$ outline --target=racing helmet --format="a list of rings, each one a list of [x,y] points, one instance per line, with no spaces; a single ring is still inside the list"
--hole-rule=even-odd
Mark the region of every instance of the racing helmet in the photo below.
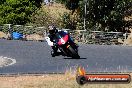
[[[50,34],[54,34],[58,32],[58,31],[55,26],[49,26],[49,32]]]

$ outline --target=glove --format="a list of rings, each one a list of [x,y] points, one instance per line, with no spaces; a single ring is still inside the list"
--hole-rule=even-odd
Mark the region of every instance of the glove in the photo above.
[[[53,40],[53,44],[54,46],[58,45],[56,41],[57,40]]]

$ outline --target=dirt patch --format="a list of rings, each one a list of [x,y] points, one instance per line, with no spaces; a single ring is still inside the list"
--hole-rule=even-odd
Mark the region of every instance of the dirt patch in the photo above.
[[[40,35],[36,34],[30,34],[32,35],[27,35],[26,38],[26,40],[39,41],[43,41],[44,39],[44,37]]]
[[[123,44],[124,45],[132,46],[132,28],[129,29],[131,33],[128,35],[127,39],[121,40],[123,39],[118,38],[118,42]]]
[[[7,34],[3,33],[5,32],[0,31],[0,38],[7,38]]]
[[[132,83],[126,84],[88,84],[81,86],[76,83],[75,75],[67,74],[43,74],[45,75],[35,76],[22,76],[6,77],[0,77],[0,88],[81,88],[79,87],[84,88],[131,88],[132,84]]]

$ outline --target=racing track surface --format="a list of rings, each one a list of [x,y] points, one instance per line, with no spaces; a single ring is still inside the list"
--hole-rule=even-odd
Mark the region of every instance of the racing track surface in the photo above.
[[[11,58],[16,59],[16,63],[12,65],[4,67],[0,67],[0,74],[10,73],[8,74],[16,73],[14,74],[23,73],[41,73],[64,72],[68,69],[70,68],[74,70],[77,66],[84,66],[88,73],[89,72],[121,72],[132,71],[132,47],[126,46],[116,46],[98,45],[80,45],[79,49],[79,53],[81,57],[80,59],[73,59],[61,56],[58,56],[54,58],[50,56],[50,52],[51,48],[48,46],[46,42],[42,42],[26,41],[8,40],[0,40],[0,56],[8,57]]]

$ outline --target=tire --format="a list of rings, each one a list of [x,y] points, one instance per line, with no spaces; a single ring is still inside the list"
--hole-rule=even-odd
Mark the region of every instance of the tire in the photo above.
[[[84,85],[87,81],[85,77],[83,76],[78,76],[76,79],[77,83],[80,85]]]
[[[63,56],[67,56],[67,54],[63,48],[59,48],[59,49],[63,55]]]
[[[78,52],[74,50],[70,45],[69,48],[68,48],[70,52],[69,51],[69,55],[73,58],[75,58],[79,59],[80,57],[78,54]]]

